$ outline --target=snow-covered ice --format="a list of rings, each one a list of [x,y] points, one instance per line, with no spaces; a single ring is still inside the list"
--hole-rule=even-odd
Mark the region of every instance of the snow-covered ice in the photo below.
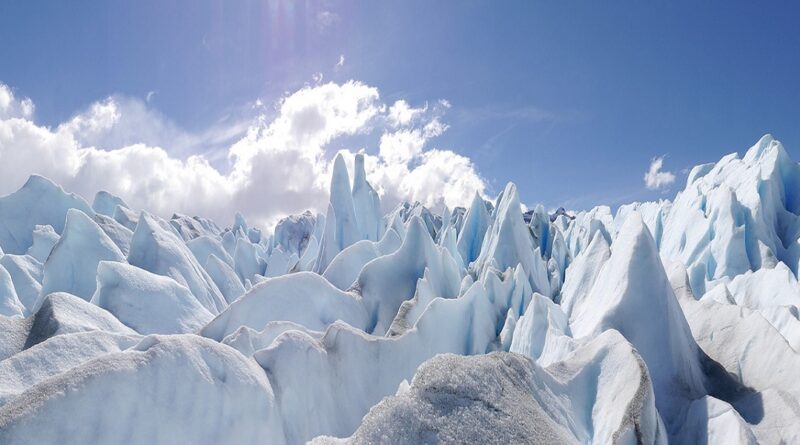
[[[88,201],[35,174],[17,191],[0,199],[0,443],[465,443],[800,443],[800,222],[800,167],[777,140],[766,134],[741,157],[735,153],[692,169],[676,199],[574,211],[533,206],[524,213],[516,185],[509,183],[494,200],[476,193],[467,207],[429,208],[420,203],[401,203],[390,210],[367,179],[364,155],[355,155],[350,173],[344,155],[335,158],[330,180],[330,198],[323,208],[284,217],[273,227],[256,227],[238,212],[227,227],[200,216],[152,214],[129,206],[125,197],[101,191]]]

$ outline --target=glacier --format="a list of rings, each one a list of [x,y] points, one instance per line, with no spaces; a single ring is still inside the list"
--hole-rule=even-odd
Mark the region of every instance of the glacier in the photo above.
[[[736,152],[690,170],[685,187],[672,199],[577,211],[524,207],[512,182],[494,199],[475,194],[467,207],[429,208],[417,202],[386,208],[367,178],[364,155],[335,156],[325,211],[287,215],[270,228],[255,227],[237,212],[228,227],[202,217],[174,214],[168,218],[129,206],[124,198],[101,190],[89,201],[36,174],[17,191],[0,198],[0,443],[275,443],[569,443],[614,444],[719,443],[800,443],[800,205],[800,167],[775,138],[766,134],[741,156]]]

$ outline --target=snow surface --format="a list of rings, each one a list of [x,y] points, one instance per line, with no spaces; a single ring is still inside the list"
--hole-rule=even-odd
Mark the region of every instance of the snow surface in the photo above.
[[[306,212],[281,219],[274,228],[255,228],[238,212],[229,228],[199,216],[173,214],[168,220],[127,206],[123,198],[99,191],[91,204],[42,177],[33,175],[20,190],[0,199],[0,443],[551,443],[800,443],[800,290],[800,167],[776,140],[767,134],[742,156],[731,154],[714,163],[695,167],[675,199],[621,205],[614,214],[607,205],[579,212],[534,207],[524,213],[515,184],[508,184],[494,201],[476,194],[468,208],[428,208],[420,203],[401,203],[384,215],[379,192],[369,184],[362,154],[354,157],[352,176],[341,154],[334,162],[325,214]]]

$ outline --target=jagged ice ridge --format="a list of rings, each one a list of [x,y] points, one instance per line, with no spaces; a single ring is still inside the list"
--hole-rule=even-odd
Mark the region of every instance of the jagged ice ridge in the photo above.
[[[403,204],[383,215],[379,195],[366,180],[363,156],[356,156],[352,182],[342,157],[335,159],[327,212],[287,216],[267,235],[237,214],[231,227],[223,228],[208,219],[175,214],[169,220],[128,206],[122,198],[99,191],[92,204],[38,175],[0,202],[0,443],[448,443],[800,443],[800,299],[800,165],[791,160],[780,143],[767,134],[741,157],[734,153],[716,163],[696,166],[673,201],[624,204],[615,213],[603,206],[575,214],[561,209],[551,215],[540,206],[523,214],[515,184],[510,184],[492,201],[476,195],[469,207],[435,211],[418,204]]]

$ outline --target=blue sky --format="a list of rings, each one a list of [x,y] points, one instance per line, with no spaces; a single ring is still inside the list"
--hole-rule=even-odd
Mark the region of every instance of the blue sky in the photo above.
[[[493,195],[508,181],[517,182],[523,202],[579,208],[672,196],[684,185],[686,167],[715,160],[732,151],[743,152],[768,131],[781,141],[794,159],[800,158],[800,7],[791,2],[342,2],[119,2],[115,4],[5,1],[0,10],[0,81],[34,102],[36,122],[54,128],[105,97],[116,95],[140,99],[156,114],[185,131],[196,134],[234,120],[258,99],[270,104],[320,79],[340,84],[352,79],[378,89],[385,104],[402,99],[417,108],[444,98],[451,105],[440,117],[450,128],[426,143],[430,146],[446,148],[471,159]],[[656,191],[646,189],[643,178],[652,158],[666,154],[662,167],[678,176],[674,184]],[[376,134],[357,134],[333,139],[327,147],[330,157],[338,149],[360,144],[369,153],[378,153]]]

